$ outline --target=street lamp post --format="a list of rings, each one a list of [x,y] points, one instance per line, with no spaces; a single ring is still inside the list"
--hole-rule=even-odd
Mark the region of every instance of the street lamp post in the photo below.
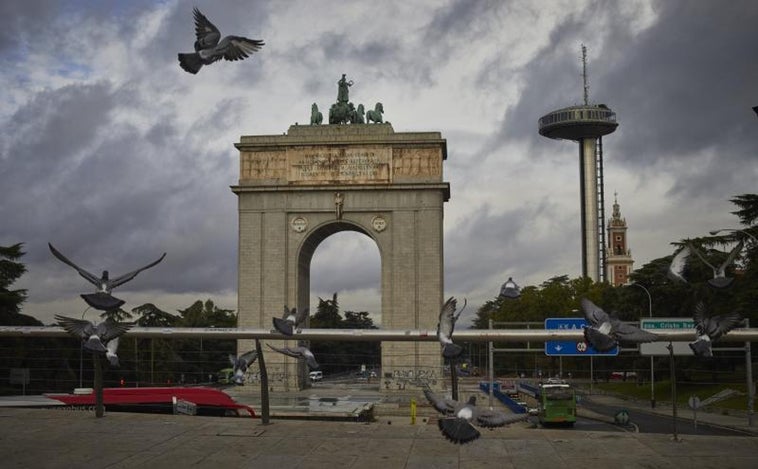
[[[654,373],[654,357],[652,354],[650,357],[650,371],[651,393],[651,408],[655,408]],[[631,283],[631,285],[636,286],[644,290],[648,297],[649,303],[649,317],[652,318],[652,299],[650,294],[647,288],[637,283]]]

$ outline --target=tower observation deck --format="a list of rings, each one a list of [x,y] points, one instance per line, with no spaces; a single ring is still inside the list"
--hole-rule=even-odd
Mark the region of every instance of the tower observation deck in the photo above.
[[[564,108],[553,111],[540,118],[538,122],[540,135],[554,139],[572,140],[579,143],[580,167],[580,196],[582,236],[582,275],[597,282],[605,280],[605,241],[603,179],[602,137],[615,131],[618,126],[615,113],[605,104],[588,104],[586,74],[586,49],[582,45],[584,72],[584,104]]]

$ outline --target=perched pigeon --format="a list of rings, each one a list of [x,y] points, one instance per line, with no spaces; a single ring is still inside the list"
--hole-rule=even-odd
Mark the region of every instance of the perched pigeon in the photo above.
[[[269,344],[267,344],[271,349],[282,354],[295,358],[305,360],[307,364],[310,369],[318,369],[320,365],[316,362],[315,357],[311,351],[306,347],[302,345],[298,345],[297,347],[286,347],[280,348],[274,347]]]
[[[49,248],[54,256],[64,263],[74,268],[80,275],[98,288],[98,292],[91,294],[82,294],[81,296],[89,306],[99,310],[106,311],[118,308],[126,302],[110,295],[112,289],[117,287],[131,280],[135,277],[142,271],[154,266],[163,260],[166,255],[166,252],[157,260],[143,267],[110,280],[108,271],[104,270],[100,278],[79,267],[62,254],[49,243]]]
[[[135,323],[121,323],[110,320],[106,320],[100,323],[96,326],[91,322],[83,319],[77,319],[59,315],[55,315],[55,318],[58,322],[60,326],[70,334],[84,341],[84,348],[93,352],[104,353],[109,352],[105,345],[127,332]],[[115,348],[110,351],[115,354]]]
[[[714,288],[726,288],[732,283],[733,278],[726,276],[726,268],[732,264],[737,256],[743,249],[744,242],[742,239],[729,254],[724,262],[717,268],[707,261],[702,253],[692,245],[690,248],[700,259],[704,263],[712,268],[714,277],[707,282]]]
[[[691,252],[689,245],[685,245],[673,258],[671,263],[668,268],[667,273],[668,278],[676,282],[688,283],[687,281],[683,276],[683,272],[685,268]]]
[[[507,281],[502,285],[499,296],[503,298],[515,299],[520,297],[520,288],[512,279],[510,276]]]
[[[743,319],[738,313],[734,312],[714,316],[710,317],[706,317],[706,309],[704,303],[700,302],[695,306],[695,314],[693,315],[697,336],[696,340],[688,345],[698,357],[712,357],[712,343],[742,323]]]
[[[245,59],[251,54],[261,49],[264,44],[262,40],[253,40],[239,36],[227,36],[221,39],[220,31],[195,7],[193,11],[195,26],[196,40],[194,45],[195,53],[178,53],[178,59],[181,67],[186,71],[193,74],[198,73],[202,66],[211,64],[223,58],[229,61],[233,61]]]
[[[441,398],[425,388],[424,395],[433,407],[444,416],[438,420],[438,426],[443,435],[452,442],[458,444],[464,444],[479,438],[480,433],[471,423],[484,427],[498,427],[528,419],[528,414],[513,414],[500,411],[483,409],[476,407],[476,396],[471,396],[467,402],[463,403],[453,400]]]
[[[292,336],[294,329],[304,324],[308,316],[308,308],[303,309],[299,314],[296,307],[290,310],[285,304],[284,309],[284,314],[281,318],[273,317],[273,325],[276,330],[285,335]]]
[[[443,357],[449,359],[457,358],[463,351],[463,347],[453,343],[452,336],[456,322],[460,315],[463,309],[456,315],[457,300],[451,296],[444,304],[439,315],[439,319],[437,329],[437,336],[440,343],[443,348],[442,353]]]
[[[106,343],[106,357],[112,367],[119,367],[119,360],[117,355],[117,351],[119,343],[119,338],[117,337],[112,339]]]
[[[637,344],[643,342],[649,342],[657,340],[657,335],[639,328],[635,326],[624,323],[617,318],[610,316],[590,301],[586,299],[582,299],[581,303],[588,324],[584,329],[584,337],[594,348],[600,352],[606,352],[612,349],[620,343]]]
[[[257,352],[254,350],[245,353],[236,357],[232,355],[228,355],[233,368],[233,382],[238,385],[244,385],[244,375],[251,364],[254,363],[257,358]]]

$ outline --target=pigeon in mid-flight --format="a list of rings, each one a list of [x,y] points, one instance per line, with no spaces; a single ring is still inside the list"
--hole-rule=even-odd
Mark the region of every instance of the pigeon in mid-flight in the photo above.
[[[503,298],[515,299],[520,297],[520,288],[512,279],[510,276],[507,281],[502,285],[499,296]]]
[[[297,308],[289,309],[285,304],[284,309],[284,313],[282,318],[273,317],[273,325],[276,330],[285,335],[292,336],[295,329],[304,324],[308,316],[309,309],[307,307],[298,313]]]
[[[443,435],[450,441],[457,444],[465,444],[480,437],[480,433],[472,424],[487,428],[502,426],[529,419],[527,413],[518,414],[506,413],[501,411],[484,409],[476,407],[476,397],[472,396],[464,403],[449,399],[443,399],[425,388],[424,395],[433,407],[444,416],[438,419],[438,426]]]
[[[624,323],[617,318],[609,315],[589,300],[585,298],[580,301],[588,324],[584,329],[583,333],[585,338],[594,348],[600,352],[606,352],[612,349],[621,343],[626,344],[638,344],[644,342],[651,342],[657,340],[658,336],[652,333],[629,324]]]
[[[233,368],[233,375],[232,379],[235,384],[240,385],[244,385],[244,376],[248,368],[257,358],[257,351],[253,350],[236,357],[232,355],[228,355]]]
[[[676,282],[687,283],[687,280],[682,276],[691,252],[689,245],[684,245],[673,258],[671,263],[668,268],[667,273],[668,278]]]
[[[697,337],[695,341],[688,344],[697,357],[712,357],[712,343],[720,338],[736,327],[742,324],[743,319],[740,314],[734,312],[707,317],[706,308],[702,301],[695,306],[695,312],[693,316]]]
[[[222,39],[219,29],[212,23],[195,7],[193,10],[196,39],[194,45],[195,53],[179,53],[178,58],[181,68],[190,73],[196,74],[204,65],[208,65],[222,59],[230,61],[243,60],[253,53],[261,49],[265,44],[262,40],[252,40],[245,37],[232,35],[226,36]]]
[[[463,351],[463,347],[452,342],[452,335],[454,330],[455,324],[463,310],[463,308],[456,316],[457,301],[454,297],[450,297],[444,304],[440,312],[437,330],[437,336],[442,348],[442,353],[443,357],[448,359],[457,358]]]
[[[108,354],[108,349],[106,346],[112,341],[127,332],[135,323],[122,323],[114,321],[108,319],[96,325],[87,320],[72,318],[55,314],[55,318],[63,329],[71,335],[82,340],[84,348],[90,351],[98,353]],[[112,348],[110,353],[115,355],[115,348]]]
[[[305,360],[310,369],[318,369],[319,365],[316,360],[314,354],[306,347],[302,344],[295,347],[284,347],[280,348],[274,347],[269,344],[267,344],[269,348],[279,353],[298,359]]]
[[[106,343],[106,357],[112,367],[119,367],[119,360],[117,355],[117,351],[119,343],[119,337],[117,337],[112,339]]]
[[[732,264],[737,256],[742,250],[745,242],[742,239],[730,252],[724,262],[720,266],[716,267],[706,260],[705,256],[697,249],[693,246],[690,246],[690,250],[696,254],[700,260],[713,270],[713,278],[708,280],[709,285],[715,288],[727,288],[733,281],[733,277],[726,277],[726,268]]]
[[[98,288],[97,292],[93,294],[84,294],[80,295],[89,306],[98,310],[106,311],[118,308],[124,304],[124,301],[114,297],[110,294],[113,289],[131,280],[141,272],[156,265],[166,256],[166,252],[157,260],[145,266],[128,273],[115,278],[111,279],[107,270],[104,270],[101,277],[99,278],[76,265],[62,254],[49,243],[48,244],[50,250],[54,256],[64,263],[72,267],[84,278]]]

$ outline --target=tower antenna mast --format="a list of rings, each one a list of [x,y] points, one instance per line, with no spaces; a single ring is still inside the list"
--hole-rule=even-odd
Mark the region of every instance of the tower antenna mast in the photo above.
[[[583,88],[584,106],[588,105],[588,97],[589,87],[587,79],[587,66],[586,51],[586,47],[583,43],[581,46],[582,54],[582,68]]]

